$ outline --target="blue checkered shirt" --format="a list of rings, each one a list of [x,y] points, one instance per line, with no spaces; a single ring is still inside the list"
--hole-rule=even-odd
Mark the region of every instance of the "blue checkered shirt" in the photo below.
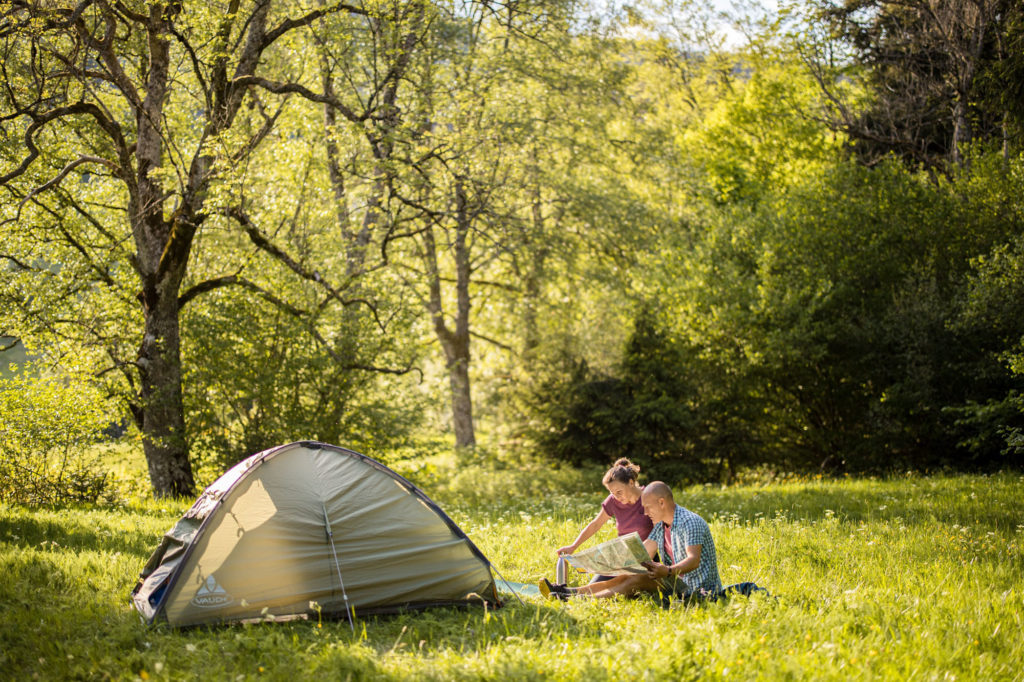
[[[716,551],[708,524],[698,515],[676,504],[670,531],[672,555],[676,564],[687,556],[686,547],[692,545],[702,546],[700,565],[695,569],[679,576],[688,592],[693,593],[704,591],[714,593],[722,589],[717,563]],[[647,539],[656,543],[662,562],[669,566],[673,563],[664,547],[665,531],[664,522],[657,522]]]

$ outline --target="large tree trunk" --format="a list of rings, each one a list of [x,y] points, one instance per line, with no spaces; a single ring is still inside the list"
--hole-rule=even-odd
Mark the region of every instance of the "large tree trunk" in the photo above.
[[[194,491],[194,480],[189,460],[185,429],[181,373],[179,320],[177,293],[176,289],[158,297],[155,307],[146,311],[144,338],[138,353],[138,364],[141,382],[139,394],[140,401],[137,418],[144,437],[143,444],[154,492],[158,497],[191,495]]]
[[[150,6],[149,31],[150,66],[145,99],[137,113],[137,195],[130,199],[130,212],[137,256],[134,263],[141,282],[140,300],[144,316],[144,335],[136,361],[140,378],[138,401],[133,407],[136,422],[143,434],[143,446],[154,491],[157,497],[192,495],[194,488],[185,431],[181,374],[179,308],[178,294],[185,271],[196,222],[190,201],[194,201],[198,188],[194,183],[205,176],[205,163],[197,159],[193,166],[190,187],[178,212],[169,220],[164,217],[165,190],[156,172],[162,164],[163,138],[161,127],[167,90],[170,58],[168,8],[155,3]]]

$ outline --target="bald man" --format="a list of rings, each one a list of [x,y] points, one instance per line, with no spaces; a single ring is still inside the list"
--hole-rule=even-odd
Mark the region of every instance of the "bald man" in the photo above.
[[[644,512],[654,523],[654,527],[644,544],[651,557],[658,555],[662,563],[650,561],[643,564],[648,570],[647,575],[619,575],[610,580],[573,589],[547,584],[549,596],[564,599],[575,596],[590,595],[596,598],[608,598],[620,595],[631,595],[641,592],[659,592],[664,595],[685,597],[714,595],[722,589],[718,571],[715,547],[708,525],[700,516],[676,504],[671,489],[664,482],[656,481],[645,486],[641,499]]]
[[[708,525],[703,518],[675,503],[672,491],[665,483],[658,481],[647,485],[642,496],[642,503],[645,513],[654,523],[654,528],[644,543],[652,557],[658,552],[662,563],[650,562],[645,563],[649,578],[657,581],[659,592],[680,596],[707,596],[717,594],[722,588],[718,570],[715,546]]]

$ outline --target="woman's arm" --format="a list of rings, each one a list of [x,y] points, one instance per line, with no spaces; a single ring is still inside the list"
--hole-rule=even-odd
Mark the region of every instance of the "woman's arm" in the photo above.
[[[559,555],[566,554],[572,554],[578,547],[595,534],[596,534],[605,523],[612,518],[602,508],[601,512],[582,530],[572,544],[558,548],[555,553]]]

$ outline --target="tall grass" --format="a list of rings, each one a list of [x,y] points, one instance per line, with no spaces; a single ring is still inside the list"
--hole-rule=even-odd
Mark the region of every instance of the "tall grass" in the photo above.
[[[765,487],[694,488],[678,491],[679,501],[711,522],[724,583],[755,580],[773,595],[664,610],[651,600],[510,603],[500,610],[437,610],[361,620],[353,636],[346,622],[293,622],[174,631],[165,627],[145,628],[128,606],[128,594],[145,559],[188,503],[134,502],[118,509],[74,508],[39,510],[0,506],[0,678],[5,679],[329,679],[929,679],[1023,680],[1024,551],[1024,477],[1006,474],[889,480],[799,481]],[[598,479],[572,481],[591,493],[561,494],[556,483],[536,481],[536,471],[492,472],[429,490],[509,580],[529,581],[553,573],[554,548],[569,542],[599,508]]]

